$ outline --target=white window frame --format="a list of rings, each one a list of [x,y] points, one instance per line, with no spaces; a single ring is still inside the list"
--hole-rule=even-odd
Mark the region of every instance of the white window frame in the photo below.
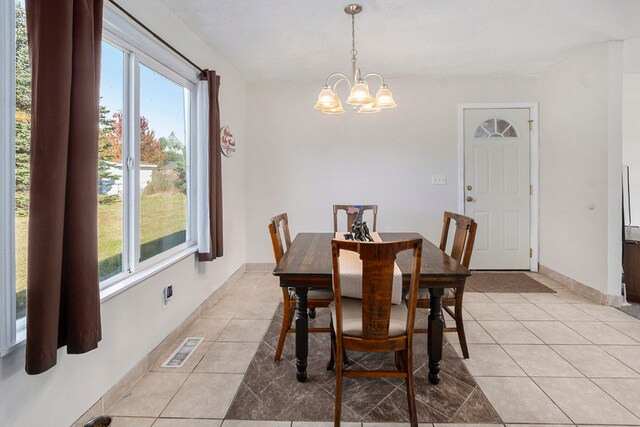
[[[195,180],[196,176],[195,161],[196,136],[194,131],[196,124],[195,110],[197,97],[196,83],[133,46],[130,42],[123,40],[108,30],[106,21],[103,40],[124,52],[124,65],[123,142],[123,182],[126,189],[123,201],[123,272],[115,275],[101,282],[101,289],[106,290],[112,286],[119,286],[123,283],[128,283],[129,277],[149,269],[153,269],[159,262],[179,256],[185,252],[193,253],[196,242],[196,207]],[[190,97],[186,112],[186,116],[189,120],[186,126],[188,141],[185,141],[187,154],[186,162],[187,178],[187,226],[185,242],[144,261],[140,261],[140,196],[139,181],[140,165],[138,161],[140,148],[139,131],[139,89],[140,85],[139,72],[140,65],[147,67],[189,90]],[[128,158],[132,159],[134,169],[129,170],[126,166]],[[173,57],[173,61],[180,61]]]
[[[198,72],[184,61],[115,9],[110,4],[105,4],[103,30],[103,40],[124,52],[125,72],[124,76],[123,135],[123,180],[126,191],[123,203],[123,272],[100,282],[101,300],[105,301],[160,270],[197,251],[197,210],[196,183],[197,174],[196,165],[196,113]],[[189,121],[186,125],[188,141],[185,141],[187,154],[186,162],[187,178],[187,219],[186,242],[141,262],[139,261],[140,247],[140,220],[139,159],[140,142],[139,137],[139,89],[140,85],[139,72],[140,64],[147,67],[189,90],[190,98],[186,113]],[[126,168],[126,161],[129,157],[133,160],[134,167],[131,171]]]
[[[0,194],[15,195],[15,41],[15,0],[5,0],[0,2],[0,75],[9,77],[0,79],[0,141],[7,141],[0,146]],[[24,318],[19,324],[16,320],[15,263],[15,197],[0,197],[0,228],[2,237],[0,243],[0,355],[5,355],[14,347],[17,340],[18,326],[22,326],[21,331],[24,332]]]
[[[185,161],[185,167],[187,179],[187,226],[185,243],[179,245],[143,261],[139,261],[140,257],[140,226],[139,222],[140,214],[139,162],[136,162],[136,176],[134,180],[135,192],[135,210],[136,214],[135,235],[135,257],[132,264],[136,270],[147,268],[160,260],[182,251],[196,244],[193,229],[196,223],[195,214],[196,210],[192,204],[195,200],[192,182],[193,171],[191,170],[193,154],[196,144],[195,126],[196,96],[197,88],[195,83],[188,80],[160,64],[144,54],[140,53],[133,60],[138,83],[137,88],[139,90],[139,67],[142,65],[158,73],[189,90],[190,94],[189,104],[187,104],[186,115],[190,120],[186,123],[186,132],[189,140],[185,142],[187,154]],[[139,159],[139,150],[140,146],[139,135],[139,120],[136,120],[136,139],[134,159]],[[132,117],[139,117],[139,101],[136,106],[136,114]]]
[[[124,95],[123,113],[125,120],[123,124],[123,182],[128,192],[123,201],[123,272],[101,282],[101,303],[197,251],[197,181],[198,173],[196,160],[197,138],[197,86],[199,79],[198,71],[176,55],[106,2],[104,8],[103,39],[125,52]],[[186,112],[189,122],[185,123],[188,137],[185,164],[187,176],[187,232],[186,242],[139,263],[139,164],[135,159],[139,159],[139,64],[143,64],[189,90],[190,98]],[[1,0],[0,5],[0,75],[10,77],[0,79],[0,138],[11,143],[0,145],[0,194],[15,194],[15,58],[15,0]],[[0,357],[5,356],[24,343],[26,333],[26,318],[16,320],[15,294],[15,197],[0,198],[0,335]],[[134,168],[130,172],[126,167],[126,159],[129,155],[134,159]]]

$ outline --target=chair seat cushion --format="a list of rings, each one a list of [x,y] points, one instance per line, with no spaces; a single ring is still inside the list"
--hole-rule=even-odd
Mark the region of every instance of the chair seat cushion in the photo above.
[[[343,335],[358,337],[362,337],[362,300],[344,297],[342,300],[342,311]],[[391,305],[390,321],[389,328],[389,337],[394,337],[406,334],[406,326],[408,311],[406,304],[403,301],[401,304]],[[329,306],[332,316],[333,325],[337,328],[337,323],[335,309],[335,302],[332,302]]]
[[[308,292],[308,300],[315,299],[325,299],[332,300],[333,298],[333,291],[330,289],[315,289],[311,288]]]
[[[426,300],[430,299],[430,295],[429,290],[425,288],[421,288],[418,292],[418,299]],[[448,299],[455,298],[456,294],[455,289],[451,288],[445,288],[444,290],[443,299]],[[403,298],[407,301],[409,294],[409,290],[404,291]]]
[[[318,289],[310,288],[307,296],[307,300],[333,300],[333,291],[330,289]],[[290,288],[290,298],[295,299],[296,297],[295,290],[294,288]]]

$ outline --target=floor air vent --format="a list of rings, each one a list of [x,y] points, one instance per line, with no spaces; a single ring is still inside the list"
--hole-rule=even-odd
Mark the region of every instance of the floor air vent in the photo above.
[[[161,366],[165,368],[177,368],[182,367],[200,344],[204,338],[202,337],[187,337],[182,343],[172,354]]]

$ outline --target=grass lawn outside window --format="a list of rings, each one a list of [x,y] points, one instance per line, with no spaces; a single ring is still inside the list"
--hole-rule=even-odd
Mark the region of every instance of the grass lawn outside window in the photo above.
[[[150,213],[140,218],[141,236],[145,237],[140,241],[143,245],[173,234],[185,231],[187,208],[187,195],[175,191],[174,193],[159,193],[148,195],[141,195],[141,204],[144,211]],[[122,242],[122,201],[120,197],[111,202],[98,204],[99,254],[99,265],[101,276],[107,271],[121,268]],[[27,239],[28,217],[16,217],[16,295],[18,311],[17,318],[23,317],[25,313],[26,301],[27,251]],[[113,260],[119,259],[119,263]]]

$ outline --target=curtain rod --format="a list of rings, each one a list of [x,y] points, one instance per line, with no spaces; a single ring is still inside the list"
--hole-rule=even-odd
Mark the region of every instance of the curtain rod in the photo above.
[[[148,32],[159,41],[176,54],[202,73],[204,70],[171,45],[139,20],[121,6],[113,0],[107,0],[128,17]]]

